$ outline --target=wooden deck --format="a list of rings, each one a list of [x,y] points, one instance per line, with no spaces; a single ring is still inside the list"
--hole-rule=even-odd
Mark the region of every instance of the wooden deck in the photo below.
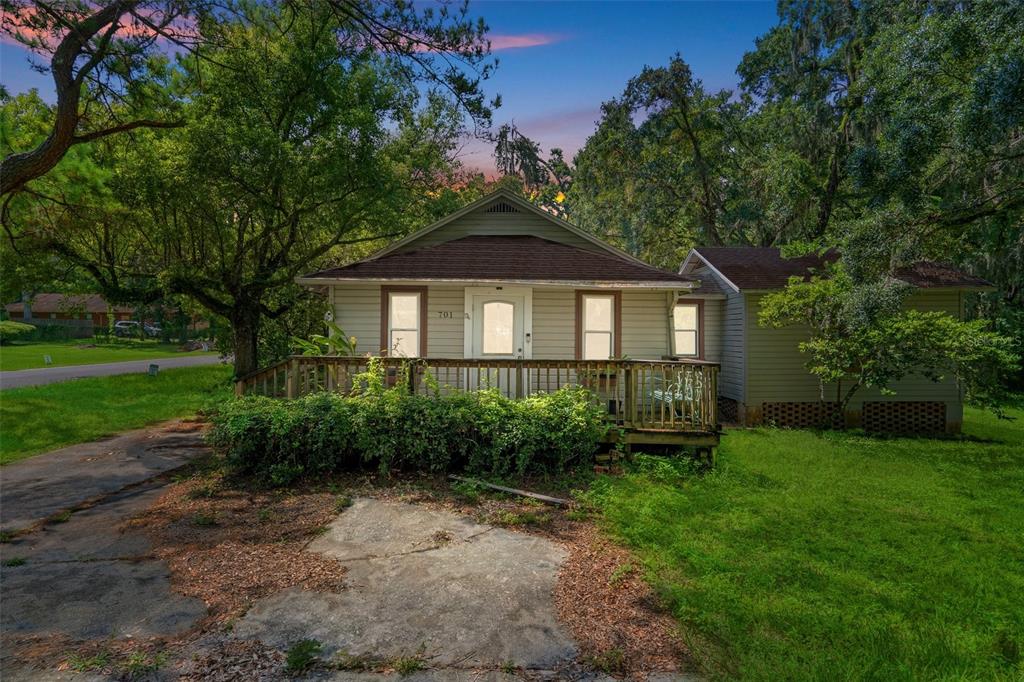
[[[377,358],[383,365],[390,385],[406,381],[411,392],[425,395],[492,388],[511,398],[522,398],[533,394],[551,392],[568,385],[587,388],[607,411],[609,420],[620,429],[612,432],[611,440],[623,440],[628,444],[688,445],[704,448],[717,446],[719,439],[717,400],[718,364],[698,361],[642,360],[578,361],[533,359],[506,360],[429,358],[423,359]],[[292,399],[316,391],[334,391],[346,394],[359,389],[357,376],[366,371],[369,359],[365,357],[319,356],[294,356],[277,364],[242,377],[236,384],[236,395],[252,394]]]

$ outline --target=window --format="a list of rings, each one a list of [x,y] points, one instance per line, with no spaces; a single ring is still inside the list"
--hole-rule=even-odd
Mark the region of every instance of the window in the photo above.
[[[511,355],[514,351],[514,319],[515,307],[512,303],[501,301],[492,301],[482,304],[482,328],[483,332],[482,345],[482,353],[487,354],[498,354]]]
[[[620,320],[619,313],[620,295],[616,292],[611,294],[578,292],[577,301],[577,356],[585,360],[604,360],[621,355],[619,337]]]
[[[393,288],[383,287],[382,292],[382,304],[381,335],[384,346],[383,351],[388,355],[407,357],[422,357],[426,355],[426,288]]]
[[[700,322],[702,315],[702,302],[687,302],[674,305],[672,320],[673,326],[673,355],[698,358],[702,356],[703,352],[700,330]]]

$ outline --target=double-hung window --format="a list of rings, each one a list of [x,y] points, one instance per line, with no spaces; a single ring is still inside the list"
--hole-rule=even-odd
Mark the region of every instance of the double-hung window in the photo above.
[[[421,353],[421,336],[423,332],[422,307],[422,292],[414,291],[392,291],[387,293],[387,351],[389,355],[405,357],[419,357]]]
[[[619,340],[617,336],[619,332],[617,328],[618,313],[617,309],[619,298],[617,294],[591,293],[580,293],[577,307],[579,343],[579,356],[585,360],[605,360],[618,355]]]
[[[672,316],[673,334],[673,354],[677,356],[699,358],[702,354],[700,328],[702,306],[700,302],[678,302],[674,307]]]

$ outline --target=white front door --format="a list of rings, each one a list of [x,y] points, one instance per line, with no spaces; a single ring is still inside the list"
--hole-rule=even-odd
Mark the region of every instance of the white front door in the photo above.
[[[525,359],[532,357],[532,290],[528,288],[512,287],[474,287],[466,289],[465,357],[474,359],[495,360]],[[467,378],[471,387],[478,387],[483,385],[498,386],[512,394],[516,391],[515,372],[506,368],[499,370],[472,371]]]

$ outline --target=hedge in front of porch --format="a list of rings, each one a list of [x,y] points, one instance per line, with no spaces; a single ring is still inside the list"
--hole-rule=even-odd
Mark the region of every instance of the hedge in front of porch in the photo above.
[[[495,390],[414,396],[401,386],[388,389],[372,386],[355,397],[322,392],[291,401],[249,396],[226,403],[214,418],[209,441],[226,455],[230,470],[255,477],[271,485],[285,485],[299,478],[371,467],[385,473],[394,469],[435,473],[464,471],[477,474],[499,476],[562,472],[590,462],[609,427],[604,410],[594,403],[592,394],[582,388],[565,388],[550,394],[540,394],[519,400],[505,398]]]

